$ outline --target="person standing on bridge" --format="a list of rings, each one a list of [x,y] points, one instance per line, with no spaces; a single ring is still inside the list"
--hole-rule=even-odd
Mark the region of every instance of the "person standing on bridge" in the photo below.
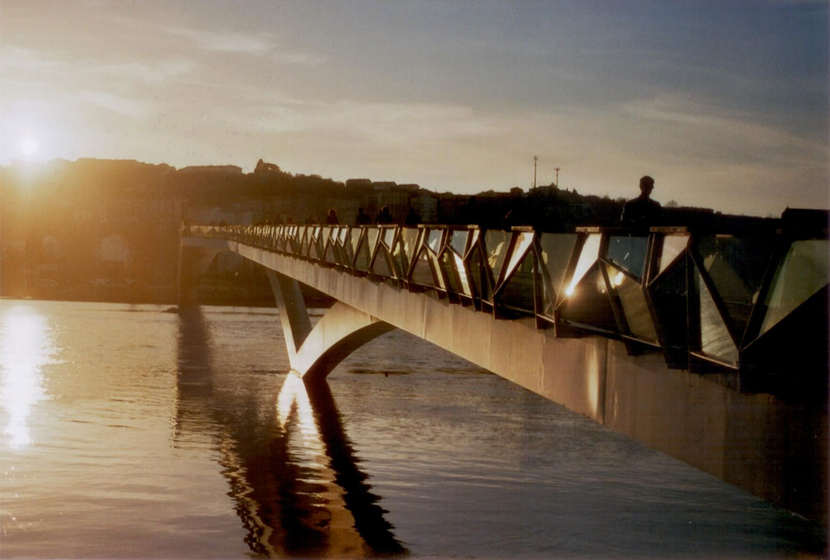
[[[368,225],[371,223],[371,219],[369,215],[365,213],[363,207],[358,207],[358,213],[355,219],[355,225],[358,226]]]
[[[643,176],[640,180],[639,186],[641,193],[637,198],[632,199],[625,203],[620,222],[622,226],[639,229],[647,229],[652,226],[659,225],[662,213],[662,208],[660,204],[649,197],[654,188],[655,182],[653,178],[649,176]]]
[[[374,223],[377,225],[393,224],[393,218],[390,212],[390,208],[388,206],[384,206],[381,211],[376,217]]]
[[[326,220],[326,224],[329,225],[335,225],[339,224],[339,221],[337,217],[336,209],[332,208],[328,211],[328,214]]]

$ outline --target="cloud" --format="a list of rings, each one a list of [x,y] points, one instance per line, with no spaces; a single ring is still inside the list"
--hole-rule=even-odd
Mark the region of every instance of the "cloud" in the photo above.
[[[0,69],[8,70],[29,71],[36,70],[52,70],[64,67],[65,63],[60,61],[45,57],[36,50],[25,48],[0,45]]]
[[[349,101],[340,101],[333,103],[318,102],[301,105],[272,107],[260,122],[260,125],[275,132],[319,131],[323,130],[336,131],[367,141],[410,145],[414,143],[456,139],[490,134],[496,130],[469,107],[459,105],[400,103],[364,103]]]
[[[96,65],[86,69],[87,75],[99,75],[145,82],[151,84],[158,84],[187,74],[195,68],[196,63],[183,59],[172,59],[174,60],[161,61],[151,64],[139,62],[128,62]]]
[[[200,31],[179,27],[165,29],[168,34],[186,39],[201,50],[255,55],[267,53],[273,50],[274,44],[267,36],[260,34],[259,36],[239,33],[216,33]]]
[[[185,39],[198,49],[209,52],[240,54],[255,56],[266,56],[279,63],[296,65],[315,66],[324,63],[327,59],[321,56],[303,52],[289,51],[281,47],[270,34],[262,33],[257,34],[225,32],[221,33],[191,29],[182,27],[173,27],[165,30],[170,35]]]
[[[151,106],[149,102],[140,100],[136,98],[116,94],[109,91],[97,90],[81,90],[74,93],[74,97],[79,100],[87,102],[112,112],[125,116],[136,118],[141,118],[147,116],[150,112]]]
[[[828,144],[799,136],[781,128],[760,121],[755,114],[743,115],[732,112],[682,96],[664,96],[647,101],[636,101],[625,106],[625,112],[641,121],[637,128],[658,127],[664,138],[681,138],[696,146],[685,155],[691,160],[703,153],[709,154],[708,161],[730,160],[734,163],[788,163],[792,165],[808,165],[827,161]]]

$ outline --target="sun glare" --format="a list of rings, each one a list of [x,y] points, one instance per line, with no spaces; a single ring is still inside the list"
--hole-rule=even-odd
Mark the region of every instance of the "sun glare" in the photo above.
[[[28,158],[37,155],[40,150],[40,143],[36,138],[31,136],[27,136],[21,140],[19,145],[20,151],[23,156]]]
[[[4,312],[0,319],[0,410],[7,419],[2,432],[6,445],[13,450],[18,450],[32,444],[29,416],[37,402],[44,399],[46,395],[43,385],[41,367],[50,362],[54,351],[46,320],[31,308],[24,306],[16,306]]]

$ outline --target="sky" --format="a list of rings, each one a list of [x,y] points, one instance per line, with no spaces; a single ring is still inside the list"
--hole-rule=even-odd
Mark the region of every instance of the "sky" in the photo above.
[[[293,173],[316,174],[342,181],[358,177],[418,184],[433,191],[469,194],[533,186],[533,157],[538,156],[537,183],[550,184],[559,168],[559,186],[586,194],[632,198],[642,174],[656,178],[655,200],[749,215],[778,215],[787,207],[830,208],[828,2],[803,0],[707,1],[686,0],[440,1],[196,1],[0,0],[0,161],[93,158],[130,159],[176,166],[232,164],[251,172],[260,158]]]

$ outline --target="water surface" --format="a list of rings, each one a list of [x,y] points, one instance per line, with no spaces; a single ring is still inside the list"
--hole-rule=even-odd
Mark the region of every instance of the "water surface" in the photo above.
[[[823,547],[824,531],[801,518],[632,441],[402,332],[381,336],[343,362],[330,377],[328,385],[309,392],[288,370],[287,356],[274,309],[205,308],[178,316],[163,307],[1,300],[0,315],[0,557],[214,558],[304,556],[360,557],[382,554],[452,557],[553,557],[780,556]]]

